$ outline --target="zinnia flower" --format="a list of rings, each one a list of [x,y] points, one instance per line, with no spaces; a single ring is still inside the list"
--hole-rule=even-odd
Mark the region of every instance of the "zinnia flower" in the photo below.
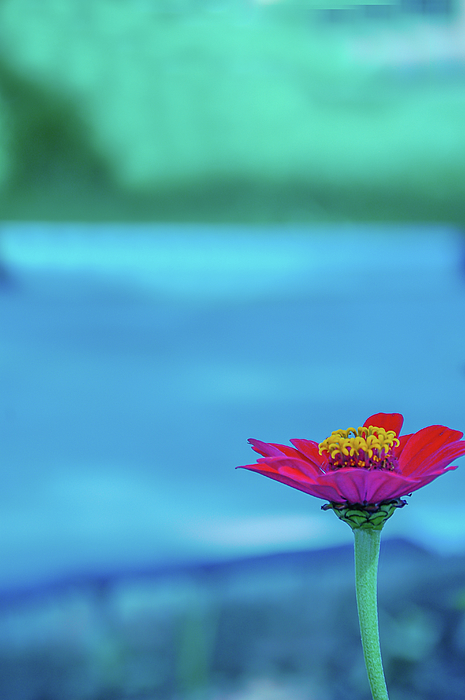
[[[299,439],[291,440],[293,447],[251,439],[252,448],[261,455],[256,464],[242,467],[259,473],[334,504],[355,505],[371,507],[400,498],[426,485],[445,472],[457,467],[449,466],[452,461],[465,454],[465,441],[460,441],[464,433],[439,425],[426,427],[413,434],[400,435],[404,417],[397,413],[379,413],[369,417],[359,429],[337,430],[319,444],[313,440]]]

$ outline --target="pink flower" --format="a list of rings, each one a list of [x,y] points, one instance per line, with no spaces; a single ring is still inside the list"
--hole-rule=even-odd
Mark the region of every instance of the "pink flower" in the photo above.
[[[368,418],[361,428],[334,431],[331,436],[319,444],[312,440],[300,439],[291,440],[293,447],[250,439],[253,449],[261,455],[256,464],[241,467],[257,472],[314,496],[338,504],[372,506],[404,496],[424,486],[451,469],[456,469],[450,463],[465,453],[465,441],[461,440],[463,433],[440,425],[428,426],[413,434],[400,436],[403,420],[402,414],[378,413]]]

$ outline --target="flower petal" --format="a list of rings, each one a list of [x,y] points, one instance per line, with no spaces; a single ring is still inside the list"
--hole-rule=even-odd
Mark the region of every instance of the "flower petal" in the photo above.
[[[252,445],[253,450],[265,457],[281,456],[284,452],[279,448],[277,444],[272,444],[266,443],[256,439],[251,438],[247,441]]]
[[[413,490],[417,480],[407,478],[395,472],[383,470],[372,470],[351,468],[338,470],[319,477],[319,482],[331,483],[343,497],[344,501],[353,504],[373,504],[403,496]]]
[[[463,433],[440,425],[433,425],[422,429],[411,436],[401,453],[399,460],[399,467],[402,473],[406,475],[414,474],[418,470],[422,470],[422,465],[430,459],[435,453],[440,452],[441,448],[450,443],[455,443],[463,437]],[[452,456],[451,460],[456,458]]]
[[[347,502],[353,504],[366,502],[366,478],[368,474],[368,470],[356,469],[339,469],[339,470],[328,473],[321,477],[321,481],[334,487],[338,492],[343,502]]]
[[[409,476],[413,478],[419,478],[431,472],[436,472],[451,464],[454,460],[459,458],[465,454],[465,442],[457,442],[445,446],[440,450],[432,455],[418,466]]]
[[[415,485],[409,490],[413,491],[417,490],[430,483],[438,477],[444,474],[449,471],[457,469],[457,466],[452,466],[436,471],[425,474],[420,477],[415,479]]]
[[[330,485],[329,486],[321,485],[299,474],[298,478],[294,478],[286,473],[286,467],[281,468],[283,473],[277,471],[273,471],[269,464],[260,464],[248,465],[235,468],[243,468],[260,473],[262,475],[280,482],[313,496],[335,502],[340,502],[341,500],[337,491]],[[289,466],[290,473],[294,473]]]
[[[398,460],[402,452],[412,434],[405,434],[407,435],[403,435],[398,438],[400,443],[398,446],[393,447],[392,451],[394,455]]]
[[[393,430],[396,434],[398,436],[402,428],[404,419],[401,413],[379,413],[371,416],[362,424],[366,427],[373,426],[384,428],[386,431]]]
[[[301,459],[303,455],[297,450],[293,447],[272,443],[269,444],[272,446],[278,448],[281,452],[287,456],[296,458]]]
[[[318,443],[315,442],[315,441],[303,439],[291,439],[290,441],[305,458],[312,462],[322,471],[324,471],[324,466],[327,462],[326,458],[321,455],[320,456]]]
[[[276,457],[287,456],[292,458],[308,460],[305,454],[290,446],[273,443],[266,443],[252,438],[247,441],[252,445],[253,449],[264,457]],[[316,468],[319,468],[319,464],[312,459],[309,459]],[[323,461],[323,457],[319,456],[320,461]]]
[[[416,481],[395,472],[378,470],[372,473],[375,478],[370,481],[367,496],[367,503],[377,503],[388,500],[399,498],[408,494],[415,489]]]
[[[318,467],[303,459],[298,459],[287,457],[284,454],[279,456],[267,457],[259,458],[256,464],[250,465],[241,465],[241,467],[255,471],[271,472],[276,474],[280,473],[281,469],[284,467],[296,470],[301,475],[302,479],[315,478],[320,473]]]
[[[308,477],[313,478],[321,473],[319,467],[308,460],[303,458],[299,459],[292,457],[287,457],[283,456],[281,457],[277,457],[262,459],[258,459],[258,463],[266,461],[272,469],[275,469],[281,472],[281,468],[290,468],[296,470],[301,473],[304,478]]]

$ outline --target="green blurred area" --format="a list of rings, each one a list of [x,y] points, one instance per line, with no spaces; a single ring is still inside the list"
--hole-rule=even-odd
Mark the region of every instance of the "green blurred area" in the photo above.
[[[381,62],[354,60],[352,48],[360,37],[374,40],[381,31],[400,32],[406,42],[420,20],[396,16],[385,25],[356,21],[335,26],[319,17],[312,2],[255,3],[214,0],[10,0],[3,0],[0,6],[0,208],[2,219],[83,220],[247,221],[254,222],[336,220],[431,221],[465,222],[465,97],[463,64],[432,62],[386,68]],[[318,8],[341,7],[348,3],[323,0]]]

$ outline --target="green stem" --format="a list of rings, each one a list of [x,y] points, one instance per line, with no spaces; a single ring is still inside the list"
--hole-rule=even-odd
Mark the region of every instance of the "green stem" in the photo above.
[[[389,700],[383,669],[380,649],[377,604],[377,578],[379,551],[381,530],[360,528],[353,528],[355,540],[355,570],[357,603],[362,643],[366,667],[373,700]]]

